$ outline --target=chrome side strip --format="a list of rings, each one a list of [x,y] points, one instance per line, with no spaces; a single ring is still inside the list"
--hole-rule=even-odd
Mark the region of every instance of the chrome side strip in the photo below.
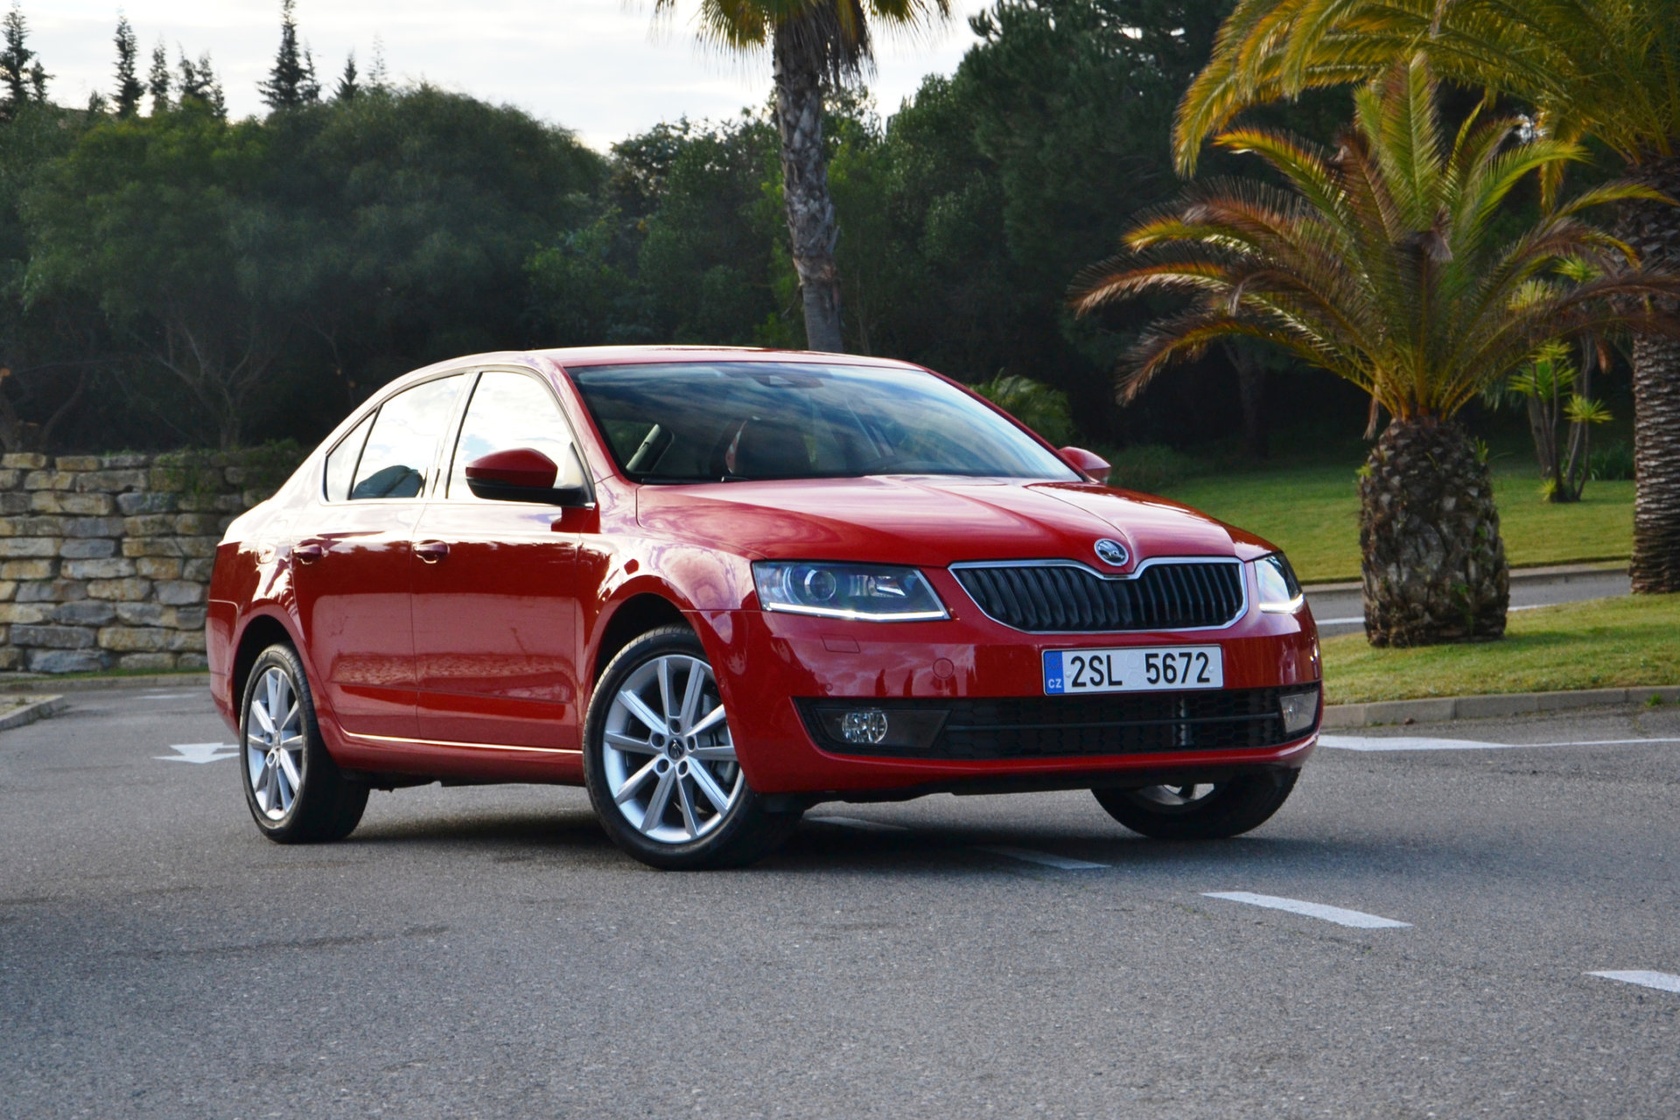
[[[345,737],[371,743],[394,744],[481,750],[506,751],[545,754],[582,756],[582,749],[560,748],[549,748],[496,744],[415,739],[342,731]]]

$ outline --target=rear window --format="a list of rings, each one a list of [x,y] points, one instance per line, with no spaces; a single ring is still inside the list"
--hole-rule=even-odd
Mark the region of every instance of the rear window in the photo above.
[[[916,371],[797,362],[676,362],[574,368],[569,371],[622,472],[636,481],[660,483],[905,474],[989,476],[1071,481],[1078,477],[1062,461],[1013,423],[939,378]]]

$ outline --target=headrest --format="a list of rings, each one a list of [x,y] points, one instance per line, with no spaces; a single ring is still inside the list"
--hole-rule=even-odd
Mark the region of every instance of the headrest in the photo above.
[[[783,478],[808,476],[812,469],[810,453],[801,428],[785,419],[752,417],[745,422],[726,453],[725,464],[729,474],[743,478]]]

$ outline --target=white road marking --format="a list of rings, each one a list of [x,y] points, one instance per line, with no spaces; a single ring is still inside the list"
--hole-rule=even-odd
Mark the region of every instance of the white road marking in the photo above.
[[[1354,910],[1282,897],[1236,891],[1232,892],[1204,892],[1204,896],[1238,902],[1271,909],[1275,909],[1316,918],[1349,927],[1369,929],[1384,928],[1409,928],[1411,924]]]
[[[218,743],[196,743],[192,744],[174,744],[169,748],[178,754],[166,756],[153,756],[158,760],[205,764],[236,756],[238,752],[237,745]]]
[[[1318,744],[1324,748],[1368,752],[1399,751],[1485,750],[1557,748],[1680,743],[1680,738],[1651,737],[1601,740],[1530,743],[1504,743],[1440,738],[1396,736],[1392,737],[1321,735]]]
[[[1651,971],[1632,970],[1628,971],[1598,971],[1587,973],[1589,975],[1674,993],[1680,993],[1680,975]]]
[[[155,701],[205,697],[208,693],[202,692],[176,692],[172,693],[144,693],[140,698],[144,700]]]
[[[1026,862],[1047,866],[1063,870],[1087,870],[1107,868],[1107,864],[1079,860],[1031,850],[1011,847],[981,845],[979,850]]]
[[[808,817],[808,821],[868,831],[885,832],[909,832],[908,828],[898,825],[844,816],[831,816],[825,815]]]
[[[1324,748],[1357,751],[1411,751],[1497,749],[1504,748],[1505,744],[1478,741],[1420,737],[1374,737],[1331,735],[1320,735],[1319,745]]]

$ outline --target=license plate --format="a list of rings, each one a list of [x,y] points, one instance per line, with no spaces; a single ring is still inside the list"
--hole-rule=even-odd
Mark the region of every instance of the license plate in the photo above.
[[[1170,690],[1215,689],[1223,687],[1222,647],[1216,646],[1142,647],[1115,649],[1050,650],[1043,653],[1044,690],[1047,695]]]

